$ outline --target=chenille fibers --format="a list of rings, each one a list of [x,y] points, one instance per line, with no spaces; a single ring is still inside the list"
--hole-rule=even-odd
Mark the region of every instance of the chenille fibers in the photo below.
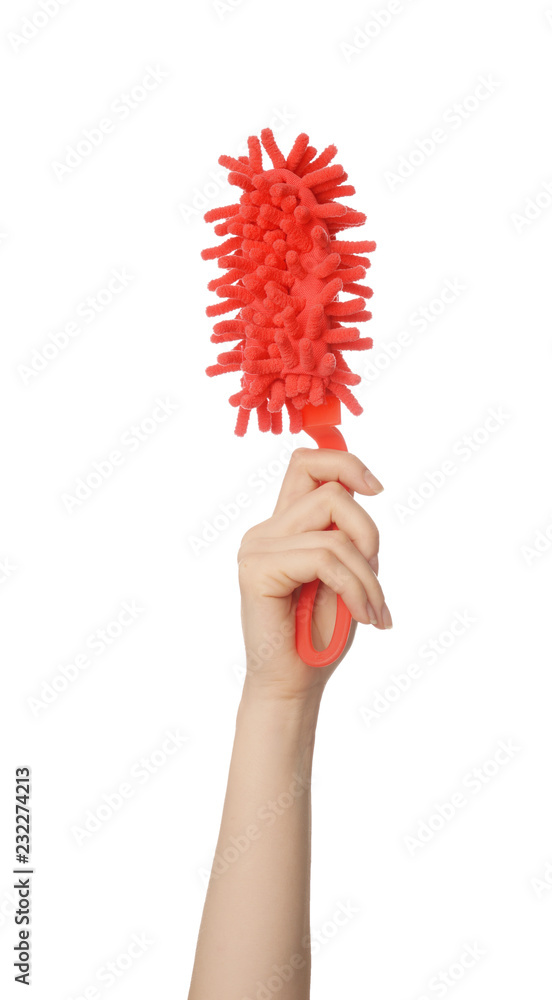
[[[238,202],[206,212],[205,221],[216,222],[215,235],[226,238],[219,245],[202,251],[203,259],[216,259],[225,273],[207,285],[221,301],[206,308],[208,317],[236,313],[215,323],[211,340],[216,344],[234,344],[217,356],[217,363],[206,368],[208,376],[241,371],[240,389],[228,399],[238,410],[235,433],[242,436],[246,432],[251,411],[256,409],[259,429],[281,433],[284,405],[292,434],[302,430],[302,410],[306,404],[322,405],[333,394],[356,416],[363,410],[349,388],[362,381],[351,371],[342,352],[371,349],[373,339],[361,336],[357,324],[368,321],[372,314],[364,308],[373,290],[361,283],[371,262],[367,256],[377,245],[372,241],[351,241],[337,237],[339,233],[364,224],[367,216],[335,200],[356,193],[341,165],[332,163],[338,149],[331,144],[318,155],[305,132],[298,135],[286,159],[269,128],[248,139],[248,156],[221,156],[218,162],[229,170],[228,181],[242,192]],[[263,147],[272,165],[263,167]]]

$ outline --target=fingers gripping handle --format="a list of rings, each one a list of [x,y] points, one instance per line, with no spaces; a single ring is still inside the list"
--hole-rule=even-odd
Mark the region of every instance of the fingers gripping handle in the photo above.
[[[315,599],[320,581],[315,580],[303,585],[296,612],[296,645],[298,654],[303,662],[313,667],[323,667],[332,663],[342,654],[348,639],[352,617],[341,596],[337,594],[337,608],[336,619],[333,634],[329,644],[324,650],[316,650],[312,642],[311,625]]]
[[[312,619],[316,594],[321,581],[314,581],[303,584],[296,611],[296,647],[301,660],[312,667],[322,667],[331,664],[342,654],[348,639],[352,617],[341,596],[337,594],[337,610],[333,634],[328,646],[322,650],[315,650],[312,640]],[[339,430],[333,425],[315,425],[303,428],[316,442],[319,447],[347,451],[347,446]],[[331,525],[328,531],[337,526]]]

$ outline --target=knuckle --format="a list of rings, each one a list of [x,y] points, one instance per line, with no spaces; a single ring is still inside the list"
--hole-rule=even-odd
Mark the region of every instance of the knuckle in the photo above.
[[[267,520],[254,525],[246,531],[242,537],[240,545],[240,551],[247,549],[248,550],[252,548],[257,543],[260,538],[264,537],[267,533]]]
[[[251,553],[238,553],[238,573],[240,584],[247,584],[257,576],[259,567],[259,559],[258,555]]]
[[[325,581],[335,592],[342,593],[349,580],[349,573],[347,569],[344,565],[329,548],[324,548],[320,550],[320,570],[324,573]]]
[[[292,462],[294,466],[300,466],[304,465],[310,454],[312,451],[304,447],[299,447],[292,452],[290,460],[290,465]]]
[[[334,529],[328,535],[332,542],[332,543],[336,548],[341,549],[348,548],[351,543],[349,538],[345,531],[341,529]]]
[[[329,549],[324,547],[321,547],[316,550],[316,559],[322,570],[327,571],[332,570],[335,564],[335,557]]]
[[[328,496],[335,498],[340,498],[347,492],[341,484],[335,481],[327,481],[324,485],[320,487],[320,491],[322,491]]]
[[[250,549],[252,540],[252,530],[250,529],[243,535],[237,554],[237,560],[239,565],[241,559],[245,556],[246,552]]]

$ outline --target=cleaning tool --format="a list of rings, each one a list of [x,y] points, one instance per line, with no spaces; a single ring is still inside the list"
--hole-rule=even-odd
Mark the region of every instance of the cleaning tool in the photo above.
[[[372,338],[362,338],[356,324],[371,319],[365,300],[372,296],[372,288],[359,283],[365,276],[376,242],[340,240],[336,234],[365,223],[367,216],[334,200],[356,193],[341,165],[332,163],[338,149],[331,144],[318,155],[305,132],[298,135],[287,158],[281,153],[270,128],[248,138],[248,155],[219,157],[219,163],[229,169],[228,182],[242,191],[238,202],[206,212],[205,221],[216,222],[215,233],[225,239],[217,246],[202,251],[203,260],[215,259],[226,273],[207,284],[221,301],[205,309],[210,318],[236,313],[215,323],[211,341],[217,344],[235,343],[205,370],[211,376],[227,372],[241,371],[241,388],[228,399],[238,410],[235,434],[245,435],[252,410],[256,410],[259,430],[281,433],[283,408],[287,410],[291,434],[304,430],[322,447],[348,450],[339,430],[341,402],[356,416],[363,410],[349,388],[362,380],[348,366],[341,352],[371,349]],[[312,644],[311,619],[319,580],[303,585],[297,607],[296,640],[298,655],[310,666],[324,666],[334,661],[342,652],[347,641],[352,616],[338,595],[336,621],[331,641],[325,650],[316,650]],[[263,146],[273,166],[263,168]],[[339,299],[342,292],[354,296]]]

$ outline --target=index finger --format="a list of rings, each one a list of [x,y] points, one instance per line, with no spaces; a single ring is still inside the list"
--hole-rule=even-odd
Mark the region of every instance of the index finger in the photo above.
[[[318,449],[300,448],[293,451],[282,485],[274,513],[279,513],[299,498],[315,490],[321,482],[336,481],[353,491],[366,495],[374,495],[383,491],[383,486],[361,460],[351,453],[330,449]]]

